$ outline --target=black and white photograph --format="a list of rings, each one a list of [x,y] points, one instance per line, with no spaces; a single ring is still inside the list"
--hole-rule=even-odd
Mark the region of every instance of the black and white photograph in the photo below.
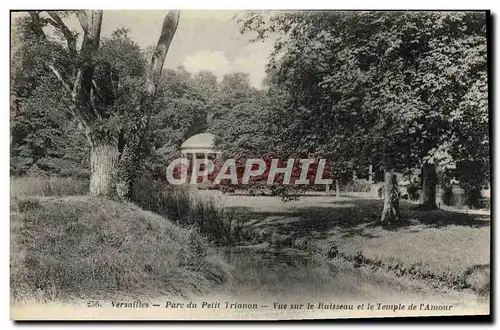
[[[417,318],[451,316],[490,316],[492,191],[491,12],[486,10],[170,10],[161,10],[10,10],[10,252],[10,320],[199,320],[308,320]]]

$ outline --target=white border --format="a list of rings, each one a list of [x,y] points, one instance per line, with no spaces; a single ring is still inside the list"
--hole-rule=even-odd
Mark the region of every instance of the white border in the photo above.
[[[288,9],[392,9],[418,9],[427,10],[434,9],[438,10],[451,9],[489,9],[494,5],[493,1],[466,1],[462,0],[450,1],[435,1],[431,0],[411,1],[399,2],[401,1],[373,1],[369,2],[361,0],[337,1],[328,1],[314,0],[302,1],[294,0],[284,1],[254,0],[245,2],[241,1],[216,1],[170,0],[165,2],[146,0],[138,2],[132,1],[120,1],[118,6],[116,2],[105,2],[97,0],[77,1],[45,0],[42,7],[41,2],[32,1],[11,1],[10,8],[25,9],[43,8],[60,9],[80,9],[85,8],[92,9],[96,8],[103,9],[201,9]]]

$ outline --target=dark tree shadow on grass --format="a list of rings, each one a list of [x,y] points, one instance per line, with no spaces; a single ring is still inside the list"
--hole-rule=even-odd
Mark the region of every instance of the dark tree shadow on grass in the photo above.
[[[444,227],[452,225],[459,226],[463,226],[475,228],[478,228],[490,225],[490,219],[488,216],[476,215],[457,213],[447,211],[439,210],[433,211],[420,211],[421,214],[418,218],[419,222],[428,226],[438,228]]]
[[[371,239],[373,238],[377,238],[378,236],[370,233],[366,233],[365,230],[366,227],[362,228],[354,228],[346,229],[343,234],[342,237],[345,238],[356,236],[360,236]]]

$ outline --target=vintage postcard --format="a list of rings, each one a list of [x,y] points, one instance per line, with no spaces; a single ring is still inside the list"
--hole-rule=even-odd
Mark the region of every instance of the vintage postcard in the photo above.
[[[232,320],[358,319],[458,315],[490,315],[491,186],[488,58],[490,30],[490,11],[397,11],[271,10],[267,11],[33,10],[11,12],[10,113],[10,299],[12,320]]]

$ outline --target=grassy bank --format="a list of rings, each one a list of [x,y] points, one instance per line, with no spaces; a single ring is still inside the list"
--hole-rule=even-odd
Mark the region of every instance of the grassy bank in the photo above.
[[[93,298],[100,299],[113,296],[184,295],[209,292],[213,287],[231,277],[231,269],[211,249],[195,229],[181,229],[162,216],[144,210],[133,204],[116,202],[105,199],[85,196],[66,197],[20,197],[11,199],[11,295],[16,300],[43,301]]]
[[[203,197],[198,194],[198,190],[191,187],[184,187],[168,186],[164,183],[155,181],[150,178],[141,178],[134,184],[131,201],[145,210],[156,213],[183,227],[196,226],[200,233],[204,236],[213,244],[227,246],[234,245],[243,239],[246,233],[242,227],[242,222],[238,223],[231,212],[224,209],[215,198]],[[30,176],[28,177],[11,177],[10,192],[11,198],[31,196],[79,196],[88,194],[89,184],[88,180],[60,177],[42,177]]]
[[[368,267],[374,269],[382,269],[400,276],[406,275],[424,280],[433,285],[440,286],[444,285],[451,288],[458,289],[470,288],[481,294],[486,294],[489,290],[490,281],[489,228],[467,228],[460,226],[452,226],[444,228],[430,228],[420,225],[415,225],[396,232],[388,231],[378,228],[363,232],[347,237],[340,234],[333,235],[329,238],[329,242],[334,242],[328,246],[329,254],[351,261],[358,267]]]

